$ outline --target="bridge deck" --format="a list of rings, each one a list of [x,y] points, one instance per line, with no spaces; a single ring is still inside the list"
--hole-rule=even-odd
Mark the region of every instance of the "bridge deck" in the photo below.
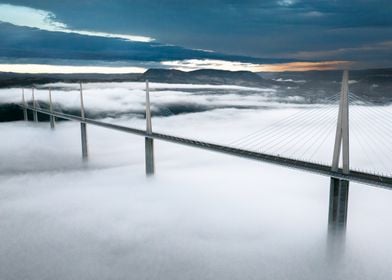
[[[336,172],[331,171],[331,166],[330,166],[283,157],[250,151],[222,145],[169,135],[166,134],[156,133],[149,134],[144,130],[137,129],[103,122],[73,115],[65,114],[58,112],[53,112],[43,109],[20,106],[30,110],[64,119],[80,122],[137,135],[155,139],[189,146],[199,148],[231,155],[244,158],[270,163],[310,172],[326,176],[372,185],[389,189],[392,189],[392,178],[356,171],[350,170],[349,174],[343,174],[342,169],[340,169]]]

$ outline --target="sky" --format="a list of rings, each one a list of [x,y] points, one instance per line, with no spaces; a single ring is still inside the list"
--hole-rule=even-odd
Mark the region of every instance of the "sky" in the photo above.
[[[165,0],[145,1],[138,0],[126,1],[122,0],[104,1],[92,0],[70,1],[33,1],[19,0],[0,2],[0,36],[5,39],[0,42],[0,71],[42,71],[42,65],[52,64],[46,71],[58,71],[53,65],[70,67],[82,73],[86,66],[100,68],[93,71],[129,71],[140,72],[152,67],[173,68],[187,71],[202,68],[210,68],[228,70],[271,71],[353,68],[373,68],[392,67],[392,2],[388,0],[268,0],[262,1],[250,0],[236,1],[232,0],[192,1]]]

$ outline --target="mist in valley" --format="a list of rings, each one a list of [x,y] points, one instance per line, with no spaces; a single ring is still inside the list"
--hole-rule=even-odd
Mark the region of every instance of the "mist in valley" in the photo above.
[[[144,168],[144,138],[88,125],[89,160],[81,161],[80,124],[59,120],[54,131],[45,120],[38,123],[15,121],[0,122],[1,140],[0,155],[0,279],[387,279],[392,271],[392,244],[388,241],[392,231],[390,219],[392,193],[388,190],[350,182],[349,209],[347,231],[344,238],[336,239],[328,237],[329,178],[304,172],[155,140],[156,175],[146,178]],[[331,164],[337,113],[336,100],[327,96],[316,102],[307,102],[303,95],[280,95],[279,89],[225,85],[192,85],[151,83],[153,131],[239,147],[257,151],[265,149],[272,137],[281,138],[279,132],[259,141],[245,142],[240,140],[258,130],[279,127],[292,137],[266,150],[274,154],[285,151],[287,156]],[[84,85],[84,101],[87,117],[131,127],[145,129],[144,111],[145,101],[144,83],[92,83]],[[358,139],[382,125],[359,112],[371,112],[376,108],[388,115],[392,110],[390,105],[375,106],[358,102],[352,106],[351,166],[355,169],[368,169],[389,174],[388,160],[391,155],[389,146],[380,144],[385,137],[376,132],[372,133],[375,144],[371,150],[365,151],[367,146]],[[56,111],[79,114],[80,102],[77,84],[54,83],[41,86],[34,93],[41,107],[47,106],[48,91],[51,87]],[[21,88],[0,89],[1,106],[20,103]],[[296,114],[306,120],[299,125],[283,121]],[[25,96],[30,102],[30,91],[25,90]],[[316,134],[323,142],[314,141]],[[317,110],[322,113],[322,117],[315,116]],[[298,134],[302,135],[304,141],[298,141]]]

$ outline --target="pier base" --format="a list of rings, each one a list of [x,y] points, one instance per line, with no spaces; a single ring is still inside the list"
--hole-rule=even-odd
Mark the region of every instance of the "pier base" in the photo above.
[[[81,136],[82,152],[82,156],[85,161],[88,157],[88,153],[87,138],[87,130],[86,123],[81,123]]]
[[[54,129],[55,127],[55,117],[51,115],[50,118],[50,125],[51,129]]]
[[[28,113],[26,107],[23,108],[23,113],[24,121],[28,121]]]
[[[34,122],[38,122],[38,115],[37,111],[33,110],[33,118]]]
[[[331,178],[330,188],[329,211],[329,216],[328,223],[330,231],[345,231],[347,222],[348,205],[349,185],[349,181],[337,179],[335,178]]]
[[[145,140],[145,156],[146,174],[147,176],[153,175],[155,171],[154,156],[154,140],[151,138],[146,137]]]
[[[52,98],[51,89],[49,89],[49,109],[51,113],[53,113],[53,109]],[[52,115],[50,115],[50,125],[51,129],[54,129],[55,127],[55,117]]]

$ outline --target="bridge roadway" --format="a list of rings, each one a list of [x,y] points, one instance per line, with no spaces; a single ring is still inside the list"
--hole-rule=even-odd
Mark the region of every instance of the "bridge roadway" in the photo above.
[[[336,172],[332,171],[330,166],[273,155],[245,150],[227,146],[195,140],[187,138],[179,137],[158,133],[149,134],[144,130],[137,129],[99,121],[58,112],[51,112],[47,110],[28,106],[27,107],[21,106],[21,107],[47,115],[88,124],[124,132],[155,139],[179,144],[212,151],[231,155],[244,158],[278,165],[301,170],[326,176],[340,179],[372,185],[389,189],[392,189],[392,178],[358,171],[350,170],[349,174],[343,174],[342,169],[340,169]]]

